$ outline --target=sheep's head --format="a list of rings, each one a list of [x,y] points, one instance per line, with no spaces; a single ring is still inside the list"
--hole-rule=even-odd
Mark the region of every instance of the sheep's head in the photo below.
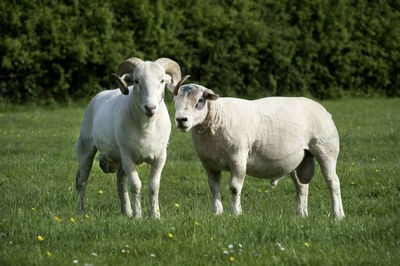
[[[171,59],[165,58],[160,58],[154,62],[148,61],[144,61],[138,58],[133,57],[126,60],[119,65],[117,74],[111,74],[112,76],[117,82],[122,94],[127,95],[129,94],[128,86],[133,85],[133,89],[134,99],[144,113],[149,117],[153,115],[157,112],[162,101],[163,101],[165,85],[167,85],[171,91],[181,78],[181,73],[179,65]]]
[[[194,126],[202,124],[207,117],[208,109],[207,101],[217,100],[219,96],[212,91],[200,85],[194,84],[190,84],[179,87],[184,82],[180,81],[176,87],[175,92],[174,90],[175,95],[174,100],[176,112],[175,117],[176,126],[181,130],[185,132],[189,131]],[[188,76],[183,79],[184,81]]]

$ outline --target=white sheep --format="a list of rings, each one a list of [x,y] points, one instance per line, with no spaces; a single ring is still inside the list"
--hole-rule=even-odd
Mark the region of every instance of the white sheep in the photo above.
[[[263,178],[267,177],[272,178],[271,184],[276,184],[278,179],[290,174],[294,182],[297,196],[297,212],[303,216],[307,216],[308,185],[314,174],[314,156],[320,165],[323,175],[331,193],[333,214],[339,219],[344,217],[341,196],[339,179],[336,173],[336,164],[339,151],[339,135],[330,114],[319,104],[309,99],[289,97],[270,97],[252,101],[236,98],[221,98],[212,91],[200,85],[192,84],[181,86],[184,79],[179,82],[174,91],[175,113],[176,126],[184,132],[191,130],[194,146],[208,176],[208,181],[212,195],[212,211],[220,215],[223,211],[220,188],[221,170],[231,172],[230,188],[232,193],[231,212],[239,216],[242,212],[240,197],[246,173],[252,176]]]
[[[141,185],[136,166],[144,162],[151,164],[151,172],[149,181],[150,207],[150,215],[159,218],[160,214],[158,200],[158,196],[161,173],[166,159],[166,151],[171,129],[170,120],[166,106],[163,100],[165,85],[174,87],[181,77],[180,66],[175,62],[166,58],[160,58],[154,62],[142,60],[138,58],[130,58],[121,63],[118,68],[118,75],[112,74],[119,84],[119,89],[100,92],[91,101],[88,106],[83,120],[77,145],[78,169],[76,176],[76,187],[79,197],[78,212],[86,211],[86,188],[90,171],[96,151],[100,152],[99,161],[101,169],[106,173],[117,172],[117,181],[118,191],[121,202],[121,213],[140,218],[142,214],[140,199]],[[133,212],[132,210],[126,183],[128,178],[133,198]],[[127,87],[132,83],[134,87]]]

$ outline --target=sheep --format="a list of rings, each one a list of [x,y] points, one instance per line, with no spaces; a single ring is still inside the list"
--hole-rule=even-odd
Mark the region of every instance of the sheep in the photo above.
[[[181,78],[181,73],[179,65],[171,59],[161,58],[155,61],[144,61],[133,57],[124,61],[119,65],[117,74],[111,74],[118,84],[119,88],[98,93],[90,102],[85,113],[76,147],[78,160],[78,169],[76,175],[76,188],[79,198],[77,212],[84,212],[86,208],[86,188],[89,175],[96,152],[99,152],[99,165],[105,173],[117,173],[117,184],[118,192],[121,202],[121,213],[136,218],[142,217],[142,212],[140,200],[141,184],[137,171],[136,166],[145,163],[151,164],[151,171],[148,185],[150,197],[150,216],[160,219],[158,197],[161,174],[166,158],[166,151],[171,129],[171,124],[168,112],[163,99],[165,85],[174,87]],[[128,178],[133,199],[133,211],[132,209],[127,188],[127,180]]]
[[[207,173],[209,186],[212,194],[212,212],[218,215],[223,212],[220,187],[221,171],[231,171],[230,188],[232,194],[231,211],[234,215],[242,214],[240,198],[242,188],[246,174],[263,178],[267,177],[272,178],[271,184],[275,186],[278,180],[290,174],[296,188],[296,212],[302,216],[308,216],[307,202],[308,198],[308,185],[314,174],[314,156],[317,160],[331,194],[333,214],[339,219],[344,217],[339,181],[336,171],[336,164],[339,151],[339,139],[338,132],[330,114],[318,103],[309,99],[300,97],[269,97],[251,101],[238,98],[221,98],[211,90],[196,84],[190,84],[180,87],[187,76],[174,87],[175,121],[177,128],[184,132],[191,130],[194,147]]]

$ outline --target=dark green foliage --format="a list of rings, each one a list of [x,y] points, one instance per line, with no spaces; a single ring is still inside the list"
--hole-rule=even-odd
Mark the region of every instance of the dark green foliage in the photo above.
[[[119,62],[131,56],[152,60],[165,56],[175,59],[181,66],[184,73],[193,75],[191,81],[200,83],[224,95],[252,98],[273,95],[303,95],[321,98],[335,98],[347,96],[400,96],[400,4],[396,1],[355,1],[301,0],[297,1],[247,0],[216,1],[212,0],[195,1],[191,0],[152,1],[148,0],[94,1],[83,0],[13,1],[0,1],[0,98],[11,102],[41,101],[74,99],[93,96],[97,91],[114,88],[109,74],[115,70]]]

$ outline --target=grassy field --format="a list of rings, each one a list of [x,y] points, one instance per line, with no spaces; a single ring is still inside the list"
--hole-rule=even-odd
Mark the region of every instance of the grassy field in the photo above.
[[[168,158],[162,175],[160,195],[161,220],[148,219],[134,220],[121,216],[115,175],[102,173],[96,160],[93,167],[87,191],[88,205],[87,215],[76,215],[77,197],[75,189],[75,172],[77,167],[75,146],[84,112],[84,107],[37,108],[30,106],[18,106],[0,105],[0,265],[210,265],[231,264],[254,265],[400,265],[400,99],[383,99],[369,100],[351,99],[338,101],[326,101],[322,103],[333,115],[341,137],[341,150],[337,170],[341,183],[343,203],[346,215],[344,221],[338,222],[330,217],[331,203],[328,190],[319,170],[310,185],[309,202],[309,217],[305,219],[295,216],[295,189],[290,178],[282,179],[276,188],[271,188],[268,181],[247,176],[242,194],[243,215],[239,217],[230,216],[229,174],[224,172],[222,179],[224,214],[218,217],[210,215],[211,201],[206,175],[193,149],[190,136],[173,129],[168,150]],[[143,183],[142,200],[144,215],[148,214],[148,196],[147,181],[150,168],[143,164],[138,170]]]

